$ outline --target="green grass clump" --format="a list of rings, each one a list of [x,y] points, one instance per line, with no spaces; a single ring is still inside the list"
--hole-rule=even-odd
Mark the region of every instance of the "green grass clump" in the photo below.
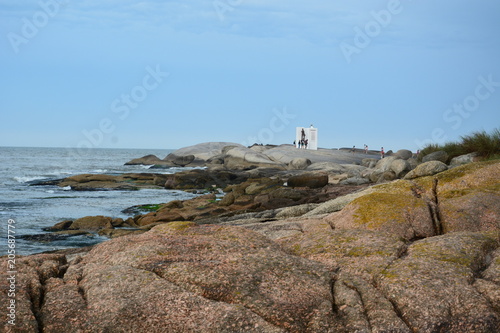
[[[500,129],[496,129],[490,134],[486,133],[485,131],[472,133],[474,134],[461,137],[461,141],[457,142],[450,142],[443,144],[430,144],[426,146],[421,150],[420,159],[424,156],[437,151],[443,151],[447,152],[449,157],[447,163],[454,157],[471,153],[476,153],[479,158],[485,160],[500,159]]]
[[[473,133],[473,134],[468,136],[462,137],[462,141],[461,145],[463,146],[465,151],[470,152],[477,152],[479,157],[483,157],[486,159],[495,159],[500,158],[500,129],[495,129],[491,134],[487,134],[485,131]]]
[[[145,205],[141,206],[141,210],[142,209],[146,211],[157,211],[161,206],[161,204],[148,204],[150,205]]]

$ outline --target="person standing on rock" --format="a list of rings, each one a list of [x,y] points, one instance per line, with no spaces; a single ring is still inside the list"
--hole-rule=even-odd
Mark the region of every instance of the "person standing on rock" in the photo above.
[[[365,143],[364,145],[364,153],[367,154],[368,152],[368,147]]]
[[[355,144],[351,150],[351,154],[352,152],[354,155],[355,151]]]
[[[381,155],[381,159],[383,159],[385,155],[384,149],[385,148],[381,147],[381,153],[380,151]]]

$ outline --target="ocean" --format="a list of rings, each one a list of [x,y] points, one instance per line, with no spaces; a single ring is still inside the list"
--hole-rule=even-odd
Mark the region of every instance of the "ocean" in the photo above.
[[[132,159],[152,154],[164,159],[172,150],[138,149],[87,149],[77,150],[69,148],[44,148],[0,147],[0,227],[3,242],[1,255],[7,254],[7,243],[8,233],[15,237],[16,254],[26,255],[53,250],[92,245],[108,239],[97,235],[91,236],[78,236],[59,241],[47,242],[21,240],[19,236],[45,233],[42,228],[51,226],[64,220],[73,220],[81,217],[99,215],[126,218],[130,216],[121,211],[133,205],[165,203],[174,200],[183,200],[192,198],[196,195],[181,191],[161,189],[142,189],[138,191],[73,191],[69,188],[63,188],[56,186],[29,186],[34,181],[58,179],[80,174],[108,174],[117,175],[125,173],[149,172],[166,174],[178,172],[184,168],[158,169],[149,169],[149,166],[125,166],[124,164]]]

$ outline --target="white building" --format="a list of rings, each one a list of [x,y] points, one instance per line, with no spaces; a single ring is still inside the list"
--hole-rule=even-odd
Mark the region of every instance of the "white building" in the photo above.
[[[317,150],[318,146],[318,129],[312,126],[310,127],[296,127],[296,137],[295,144],[297,148],[306,148],[312,150]]]

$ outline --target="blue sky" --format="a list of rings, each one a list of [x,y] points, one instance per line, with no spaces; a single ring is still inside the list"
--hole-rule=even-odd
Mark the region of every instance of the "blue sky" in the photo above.
[[[451,141],[475,131],[490,131],[500,126],[500,2],[492,0],[476,1],[385,0],[381,1],[208,0],[138,1],[116,0],[44,0],[36,1],[0,0],[0,146],[47,146],[91,148],[176,148],[207,141],[228,141],[240,143],[292,143],[296,127],[313,125],[319,129],[319,147],[362,147],[365,143],[374,149],[417,149],[425,143]]]

